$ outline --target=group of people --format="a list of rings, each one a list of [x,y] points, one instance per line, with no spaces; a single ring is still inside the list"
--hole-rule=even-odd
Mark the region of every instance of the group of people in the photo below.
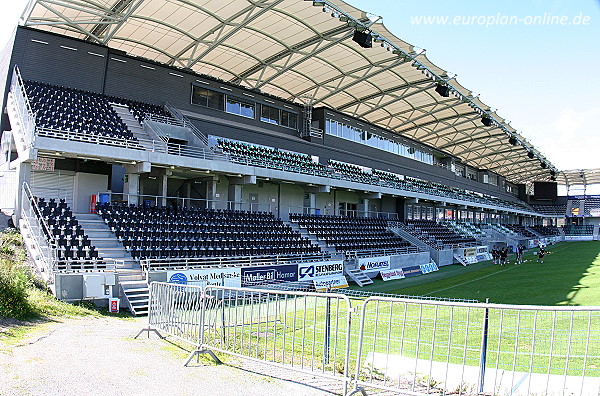
[[[499,248],[494,245],[491,251],[492,259],[492,264],[498,264],[501,266],[508,264],[510,251],[508,247]],[[523,254],[525,250],[525,245],[520,244],[515,248],[516,258],[515,265],[523,264]],[[543,263],[544,261],[544,257],[546,254],[546,246],[543,244],[539,244],[538,249],[537,255],[536,262]]]

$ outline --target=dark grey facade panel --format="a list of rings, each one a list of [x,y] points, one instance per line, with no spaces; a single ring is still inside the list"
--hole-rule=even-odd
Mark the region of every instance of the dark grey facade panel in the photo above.
[[[19,66],[24,79],[40,81],[56,85],[65,86],[88,91],[101,93],[103,89],[103,82],[107,56],[107,48],[64,37],[28,29],[19,29],[21,33],[17,36],[18,45],[23,48],[23,52],[19,58],[14,57],[13,62]]]

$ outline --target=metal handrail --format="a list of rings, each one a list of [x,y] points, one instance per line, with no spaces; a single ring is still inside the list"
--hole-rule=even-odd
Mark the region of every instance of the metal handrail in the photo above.
[[[208,142],[208,137],[197,128],[181,111],[167,101],[164,106],[166,111],[172,115],[175,119],[180,121],[183,125],[189,129],[208,147],[209,143]]]
[[[286,264],[322,261],[340,260],[344,257],[340,254],[319,253],[321,254],[295,255],[252,256],[228,257],[204,258],[180,258],[144,259],[140,260],[140,264],[143,270],[148,271],[155,271],[162,270],[166,268],[194,269],[205,268],[216,268],[237,267],[250,266],[254,267]]]
[[[11,83],[11,92],[17,108],[17,113],[23,128],[16,128],[21,131],[22,131],[24,140],[26,147],[31,147],[34,143],[36,127],[35,116],[29,101],[20,72],[17,66],[14,67]]]

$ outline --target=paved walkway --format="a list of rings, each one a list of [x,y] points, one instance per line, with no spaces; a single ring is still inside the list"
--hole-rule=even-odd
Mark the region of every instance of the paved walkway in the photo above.
[[[0,337],[0,395],[162,395],[290,395],[326,395],[339,394],[341,386],[311,376],[278,370],[266,365],[230,360],[228,364],[216,365],[207,359],[188,367],[182,367],[188,352],[169,342],[158,339],[155,335],[143,336],[136,340],[132,338],[145,325],[146,319],[122,319],[110,317],[68,319],[62,322],[46,323],[37,327],[28,338],[21,341],[16,345],[10,345]],[[261,370],[258,366],[262,367],[263,372],[273,375],[285,374],[289,381],[255,373]]]

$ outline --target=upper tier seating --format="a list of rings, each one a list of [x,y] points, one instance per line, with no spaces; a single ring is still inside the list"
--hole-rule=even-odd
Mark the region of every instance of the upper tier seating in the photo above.
[[[310,234],[314,235],[317,239],[322,240],[329,246],[340,252],[357,251],[372,251],[398,249],[406,249],[412,246],[410,243],[387,229],[387,224],[385,220],[381,219],[335,216],[290,214],[290,221],[298,223],[299,227],[306,229]]]
[[[525,226],[514,224],[504,224],[504,227],[522,236],[527,238],[532,239],[538,238],[538,235],[535,234],[528,230]]]
[[[560,235],[560,233],[558,227],[552,226],[533,225],[528,227],[530,228],[539,234],[545,236],[556,236]]]
[[[295,255],[320,253],[320,249],[280,220],[269,213],[226,210],[198,209],[194,208],[186,209],[167,207],[150,207],[103,204],[98,207],[98,213],[135,259],[158,258],[184,258]]]
[[[82,91],[70,88],[53,86],[48,84],[30,81],[25,81],[27,95],[36,118],[36,123],[38,127],[70,132],[118,140],[127,140],[135,143],[135,138],[111,106],[106,96],[100,94]]]
[[[47,202],[45,198],[37,198],[37,207],[40,209],[36,213],[48,241],[54,241],[58,250],[58,261],[55,269],[60,271],[65,269],[80,270],[85,270],[94,268],[99,269],[105,267],[105,263],[99,259],[98,251],[91,243],[89,238],[81,227],[70,209],[63,198],[57,203],[55,199],[51,199]]]
[[[432,220],[407,220],[406,223],[409,227],[413,227],[422,233],[427,235],[429,237],[426,243],[433,247],[440,247],[440,245],[457,245],[474,243],[478,241],[470,236],[460,234],[441,223],[436,222]]]
[[[294,153],[287,151],[235,141],[219,138],[217,141],[218,147],[235,162],[256,166],[260,166],[294,172],[313,174],[321,176],[328,176],[327,169],[322,165],[314,161],[309,155]]]
[[[594,227],[593,225],[564,225],[563,228],[564,232],[566,236],[592,236]]]
[[[366,184],[378,185],[410,191],[479,203],[510,208],[519,210],[532,211],[530,207],[523,203],[509,201],[448,186],[438,183],[407,177],[402,178],[395,174],[375,169],[366,170],[359,166],[329,159],[327,167],[314,161],[310,155],[297,153],[293,153],[273,148],[221,138],[217,138],[217,147],[230,157],[234,161],[239,163],[301,173],[307,173],[325,177],[340,178]]]
[[[533,208],[540,214],[548,215],[560,217],[564,217],[566,214],[567,206],[566,204],[558,205],[548,205],[532,204]]]
[[[378,184],[379,180],[377,176],[369,172],[364,171],[361,167],[354,165],[331,160],[328,161],[328,166],[332,171],[333,174],[345,178],[349,177],[352,181],[356,181],[361,183],[370,184]]]

